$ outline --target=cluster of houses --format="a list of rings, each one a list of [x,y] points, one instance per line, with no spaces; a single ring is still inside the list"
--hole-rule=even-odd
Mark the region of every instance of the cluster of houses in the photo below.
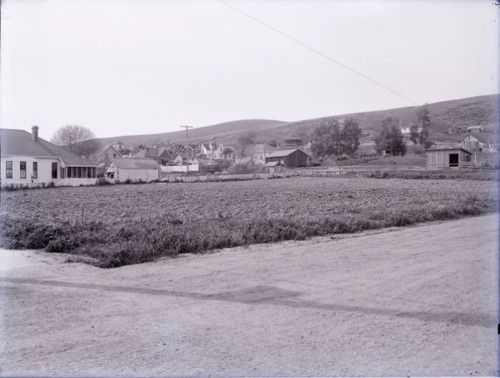
[[[104,146],[85,158],[76,155],[39,137],[37,126],[32,126],[32,133],[22,130],[0,129],[0,146],[1,150],[0,173],[0,185],[46,186],[44,185],[93,185],[101,177],[111,182],[124,181],[152,181],[164,179],[171,172],[212,172],[229,167],[233,162],[244,162],[246,158],[262,165],[270,173],[306,166],[310,159],[310,145],[304,145],[300,139],[287,139],[279,145],[259,144],[253,146],[253,155],[243,159],[237,157],[232,147],[212,142],[187,150],[170,146],[146,147],[124,157],[121,153],[123,146],[117,145]],[[470,127],[464,140],[438,143],[432,148],[426,150],[427,169],[466,168],[480,165],[480,160],[486,155],[497,158],[498,142],[495,135],[483,133],[481,127]]]
[[[72,186],[96,184],[100,177],[111,182],[124,181],[151,181],[162,180],[168,174],[174,172],[213,172],[221,167],[226,167],[238,160],[232,147],[211,142],[189,150],[164,146],[158,147],[147,147],[127,156],[121,154],[123,146],[115,145],[104,146],[84,158],[76,155],[61,147],[44,140],[38,136],[39,126],[33,126],[31,134],[25,130],[0,129],[0,146],[1,150],[0,179],[2,185],[42,186],[55,185],[65,185]],[[304,167],[310,158],[298,140],[289,140],[278,149],[263,145],[258,148],[252,158],[258,159],[271,172],[277,172],[287,168]]]

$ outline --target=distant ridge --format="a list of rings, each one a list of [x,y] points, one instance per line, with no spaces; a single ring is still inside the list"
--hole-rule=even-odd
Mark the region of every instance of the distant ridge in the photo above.
[[[287,124],[286,122],[273,120],[249,119],[251,120],[242,120],[226,122],[214,125],[193,128],[189,130],[189,138],[191,143],[200,143],[214,139],[218,140],[225,139],[239,133],[251,130],[259,130],[281,126]],[[136,145],[140,144],[149,145],[162,142],[166,143],[171,142],[185,143],[186,139],[185,135],[185,131],[179,128],[179,131],[154,134],[140,135],[133,135],[103,138],[97,138],[103,145],[112,144],[120,141],[127,145]]]
[[[277,140],[281,140],[292,137],[299,137],[311,134],[314,129],[321,121],[333,118],[342,118],[353,117],[358,121],[361,129],[372,135],[378,131],[384,118],[391,116],[400,119],[404,126],[416,121],[415,111],[418,106],[336,115],[291,122],[257,119],[232,121],[204,127],[195,127],[189,131],[190,142],[196,144],[212,140],[229,145],[235,145],[238,134],[251,130],[256,132],[258,142]],[[427,104],[432,124],[431,132],[436,133],[444,132],[451,127],[460,127],[478,125],[487,126],[498,125],[500,94],[494,94]],[[112,144],[120,141],[129,146],[141,144],[152,145],[161,142],[172,142],[185,143],[185,132],[181,128],[179,131],[156,134],[121,136],[97,139],[103,144]]]

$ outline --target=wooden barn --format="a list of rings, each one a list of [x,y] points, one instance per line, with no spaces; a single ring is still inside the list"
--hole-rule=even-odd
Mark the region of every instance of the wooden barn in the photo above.
[[[276,151],[266,156],[265,160],[266,164],[273,162],[280,162],[281,165],[286,168],[305,167],[309,159],[309,155],[297,148],[298,149]]]
[[[426,150],[426,156],[427,160],[426,164],[426,168],[430,170],[434,170],[452,168],[467,168],[471,167],[471,160],[472,154],[471,152],[460,147],[454,147],[450,148],[434,148]]]

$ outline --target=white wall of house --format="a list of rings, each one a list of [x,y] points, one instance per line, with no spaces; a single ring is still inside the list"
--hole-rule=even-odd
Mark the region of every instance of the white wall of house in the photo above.
[[[146,182],[159,179],[159,171],[156,169],[129,169],[117,168],[115,167],[114,181],[118,180],[122,182],[127,180],[136,181],[144,181]]]
[[[94,185],[98,180],[95,178],[61,178],[61,161],[56,158],[42,158],[14,156],[10,157],[2,157],[0,163],[0,176],[2,185],[16,185],[35,186],[48,185],[53,182],[57,186],[62,186]],[[12,162],[12,178],[7,178],[7,161]],[[52,178],[52,164],[57,163],[57,178]],[[21,162],[26,162],[26,175],[21,176]],[[37,173],[35,174],[33,162],[37,162]]]
[[[56,182],[58,180],[52,178],[52,163],[57,163],[57,177],[60,178],[60,160],[56,158],[40,158],[17,156],[10,157],[2,157],[0,167],[1,171],[0,176],[3,185],[15,184],[28,185],[35,185],[48,184],[52,182]],[[12,161],[12,178],[7,178],[7,162]],[[24,178],[21,178],[21,162],[26,162],[26,174]],[[37,162],[38,167],[37,178],[34,177],[33,162]]]

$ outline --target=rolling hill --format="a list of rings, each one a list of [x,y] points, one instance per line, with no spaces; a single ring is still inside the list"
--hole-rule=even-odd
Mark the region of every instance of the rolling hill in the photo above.
[[[384,110],[336,115],[292,122],[256,119],[235,121],[190,129],[189,133],[190,143],[198,143],[207,142],[211,140],[228,145],[235,145],[239,134],[251,130],[256,132],[258,142],[281,140],[292,137],[307,138],[322,121],[334,118],[343,118],[352,117],[356,119],[364,132],[371,135],[365,139],[372,139],[379,129],[383,119],[389,116],[399,118],[404,126],[416,121],[415,111],[418,107],[406,107]],[[441,134],[445,132],[451,127],[463,127],[475,125],[489,126],[497,128],[499,117],[498,113],[500,96],[495,94],[427,104],[431,121],[431,134]],[[98,139],[103,144],[113,144],[119,141],[123,142],[126,146],[132,146],[140,144],[151,145],[161,142],[172,142],[185,143],[185,133],[182,129],[175,132],[145,135],[121,136]]]

